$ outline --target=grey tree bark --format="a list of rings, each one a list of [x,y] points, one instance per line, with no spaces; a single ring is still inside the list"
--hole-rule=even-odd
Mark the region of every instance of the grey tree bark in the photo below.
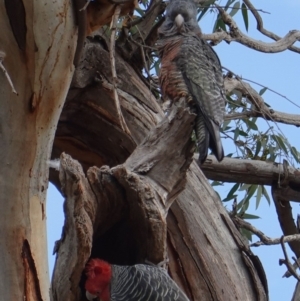
[[[57,247],[57,260],[52,283],[54,300],[80,300],[83,290],[81,273],[89,256],[103,258],[113,263],[128,264],[149,261],[157,263],[169,258],[169,273],[185,291],[191,300],[267,300],[267,285],[262,266],[244,242],[223,206],[198,166],[193,160],[193,144],[190,138],[193,118],[184,107],[176,107],[166,118],[149,88],[143,82],[136,71],[117,54],[116,63],[118,78],[118,92],[123,113],[131,135],[124,133],[117,122],[113,98],[113,88],[105,34],[93,38],[89,38],[84,48],[83,59],[76,70],[66,103],[59,122],[52,155],[54,159],[61,156],[60,185],[57,172],[52,171],[51,179],[59,188],[61,184],[65,198],[65,209],[66,219],[62,238]]]

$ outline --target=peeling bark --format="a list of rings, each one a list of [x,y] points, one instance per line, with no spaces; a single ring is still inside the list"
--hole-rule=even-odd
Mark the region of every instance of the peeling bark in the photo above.
[[[49,289],[50,284],[49,279],[47,251],[46,218],[45,210],[46,206],[46,194],[48,183],[48,161],[50,157],[56,127],[74,70],[72,63],[72,54],[75,50],[75,43],[72,38],[76,33],[75,25],[72,8],[70,1],[1,1],[0,8],[0,26],[1,30],[0,43],[1,61],[10,78],[17,93],[12,93],[12,89],[1,68],[0,75],[0,97],[1,101],[0,120],[1,149],[0,154],[0,198],[1,210],[0,227],[1,231],[0,240],[0,247],[2,254],[0,260],[0,289],[1,299],[8,300],[46,301],[50,300]]]
[[[257,265],[254,265],[247,247],[237,242],[241,239],[226,211],[198,167],[193,163],[188,171],[186,181],[184,175],[191,161],[192,149],[188,142],[192,127],[192,119],[186,119],[180,115],[180,111],[168,117],[172,122],[165,118],[154,97],[130,66],[117,55],[116,60],[117,73],[119,77],[118,90],[122,111],[131,132],[131,136],[124,133],[115,117],[115,111],[110,85],[112,81],[108,63],[105,39],[100,37],[89,39],[85,47],[85,59],[78,68],[63,112],[60,120],[53,152],[54,157],[58,157],[62,149],[81,162],[94,195],[92,202],[98,204],[96,209],[91,257],[100,257],[116,264],[131,264],[149,261],[156,263],[164,259],[168,249],[169,265],[169,272],[192,300],[268,300],[262,284],[263,277],[258,276]],[[76,268],[80,271],[85,262],[79,262]],[[166,223],[165,219],[170,205],[176,197],[176,201],[170,207]],[[97,161],[102,168],[91,167]],[[79,142],[81,146],[81,153],[76,146]],[[76,255],[76,249],[69,246]],[[51,175],[55,182],[55,172]],[[182,192],[183,184],[186,188]],[[54,280],[53,287],[57,287]]]

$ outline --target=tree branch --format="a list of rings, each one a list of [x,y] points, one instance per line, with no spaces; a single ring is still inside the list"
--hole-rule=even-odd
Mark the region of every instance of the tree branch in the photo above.
[[[279,238],[275,238],[273,239],[267,236],[261,231],[259,230],[249,223],[237,216],[233,216],[231,217],[233,221],[238,228],[243,228],[251,232],[260,238],[260,241],[251,244],[250,247],[256,247],[264,245],[276,245],[281,244],[285,256],[285,260],[280,260],[280,265],[283,264],[287,265],[288,270],[284,275],[283,277],[288,277],[292,275],[299,280],[299,277],[295,270],[298,266],[298,263],[296,259],[295,262],[292,266],[285,251],[285,248],[284,243],[288,242],[290,246],[292,244],[291,243],[295,242],[299,243],[300,241],[300,234],[289,235],[287,236],[283,236]]]
[[[283,261],[282,258],[279,262],[280,266],[281,264],[285,264],[288,270],[291,274],[292,275],[299,281],[300,281],[300,277],[294,269],[292,264],[290,262],[287,253],[284,243],[284,236],[282,236],[280,240],[281,245],[284,255],[285,259]]]
[[[233,41],[237,42],[250,48],[261,52],[268,53],[274,53],[281,52],[287,49],[292,46],[295,42],[300,40],[300,31],[294,30],[289,31],[284,37],[279,39],[274,43],[268,43],[256,40],[242,33],[236,23],[230,15],[220,7],[218,5],[214,4],[218,9],[223,20],[225,24],[229,26],[231,32],[221,31],[210,34],[203,34],[203,38],[212,41],[215,45],[219,43],[223,40],[229,43]],[[300,54],[300,48],[299,51],[295,51]]]
[[[210,155],[201,167],[202,170],[208,179],[222,182],[241,183],[264,185],[272,185],[279,182],[283,179],[285,179],[287,184],[283,187],[280,188],[285,195],[288,196],[288,199],[296,202],[300,202],[300,192],[298,187],[300,187],[300,171],[288,165],[285,171],[283,164],[277,163],[252,160],[229,158],[225,157],[221,162],[217,162],[214,156]]]
[[[287,186],[288,184],[288,180],[284,180],[280,185],[276,184],[273,185],[271,190],[273,199],[277,214],[280,226],[282,231],[285,236],[290,235],[298,234],[299,233],[294,221],[292,212],[292,208],[290,204],[289,200],[293,200],[292,196],[289,194]],[[300,256],[300,241],[293,241],[288,244],[298,259]]]
[[[251,11],[257,22],[257,30],[266,36],[276,41],[280,40],[282,38],[277,35],[276,34],[265,29],[263,25],[263,21],[258,11],[249,0],[242,0],[249,9]],[[288,49],[297,53],[300,53],[300,48],[295,46],[289,46]]]
[[[255,105],[257,111],[252,110],[252,111],[237,113],[229,114],[225,116],[225,120],[229,120],[248,117],[261,117],[267,120],[271,120],[271,121],[294,125],[298,127],[300,126],[300,115],[296,114],[291,114],[280,112],[281,111],[276,111],[266,106],[263,99],[256,90],[253,89],[249,84],[245,82],[235,78],[225,77],[224,83],[226,94],[230,94],[236,90],[242,93],[242,95],[246,97],[251,103]]]

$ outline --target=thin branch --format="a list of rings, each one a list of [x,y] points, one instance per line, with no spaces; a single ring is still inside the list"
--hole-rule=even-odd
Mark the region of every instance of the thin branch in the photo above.
[[[245,78],[241,76],[240,79],[246,81],[253,83],[264,88],[265,88],[271,92],[272,92],[285,99],[292,104],[299,108],[300,108],[300,106],[295,102],[290,99],[282,94],[266,86],[252,80]],[[226,69],[225,67],[222,68]]]
[[[232,216],[232,219],[238,228],[243,228],[249,231],[259,237],[260,241],[251,244],[250,246],[252,247],[256,247],[264,245],[277,245],[281,243],[281,238],[271,238],[266,235],[251,224],[247,222],[241,218],[237,216]],[[283,241],[286,242],[296,241],[300,241],[300,234],[293,234],[295,235],[283,236]]]
[[[111,67],[113,86],[114,87],[113,92],[115,103],[116,106],[118,119],[120,120],[120,123],[122,130],[128,134],[130,134],[130,131],[127,126],[121,111],[117,90],[117,80],[118,80],[116,72],[115,61],[115,45],[116,33],[117,23],[121,10],[121,6],[117,5],[115,9],[114,16],[113,14],[111,25],[111,35],[109,48]]]
[[[243,0],[243,1],[245,4],[250,10],[255,18],[257,22],[257,30],[266,36],[276,41],[280,40],[282,38],[271,32],[265,29],[263,25],[263,21],[257,10],[249,0]],[[289,46],[288,49],[297,53],[300,53],[300,48],[295,46]]]
[[[272,187],[271,192],[276,211],[280,227],[282,231],[285,236],[299,234],[298,229],[294,221],[293,216],[292,208],[290,202],[287,200],[293,200],[284,189],[289,186],[287,178],[288,176],[288,170],[289,166],[286,163],[283,165],[285,177],[282,178],[273,184]],[[288,243],[292,251],[298,259],[300,256],[300,241],[293,241]],[[299,189],[296,186],[295,189]]]
[[[234,119],[246,117],[261,117],[265,119],[270,121],[277,122],[294,125],[298,127],[300,126],[300,115],[296,114],[291,114],[285,113],[278,111],[276,111],[266,106],[263,99],[256,90],[253,89],[249,84],[242,81],[238,78],[232,78],[226,77],[224,81],[225,89],[227,94],[229,94],[235,90],[240,91],[249,101],[255,105],[256,109],[251,111],[246,112],[229,114],[225,116],[225,120],[229,120]]]
[[[233,6],[218,6],[221,8],[230,8],[240,10],[244,9],[242,7],[238,8],[237,8]],[[271,13],[262,9],[256,9],[256,8],[254,9],[258,12],[261,12],[267,14],[271,14]],[[207,8],[207,6],[199,6],[199,8]],[[250,8],[246,8],[247,10],[251,10]]]
[[[289,272],[299,281],[300,281],[300,276],[297,274],[289,260],[286,249],[284,243],[284,236],[282,236],[280,240],[280,241],[285,258],[285,260],[280,260],[280,265],[285,264]]]
[[[214,4],[217,8],[225,24],[229,26],[231,32],[221,31],[210,34],[203,34],[203,38],[211,41],[215,44],[217,44],[224,40],[230,43],[230,42],[235,41],[250,48],[261,52],[268,53],[274,53],[281,52],[287,49],[292,46],[295,42],[300,40],[300,31],[292,30],[287,33],[285,37],[277,39],[275,43],[268,43],[256,40],[244,34],[239,28],[236,23],[230,15],[220,7],[218,5]],[[300,48],[299,51],[295,51],[300,54]]]
[[[283,277],[288,277],[292,275],[297,279],[299,280],[299,277],[295,270],[297,268],[298,264],[297,260],[295,258],[295,263],[292,265],[289,260],[286,251],[284,244],[284,243],[288,242],[289,243],[295,241],[300,241],[300,234],[296,234],[287,236],[282,236],[281,238],[277,238],[273,239],[267,236],[261,231],[256,228],[251,224],[247,222],[239,217],[235,215],[232,215],[231,217],[233,221],[238,228],[243,228],[249,231],[254,234],[260,238],[260,241],[251,244],[250,247],[256,247],[264,245],[276,245],[281,244],[285,258],[285,260],[280,260],[280,265],[284,264],[286,265],[288,270],[284,275]]]
[[[6,69],[3,64],[4,59],[6,55],[5,54],[3,51],[0,51],[0,68],[3,72],[8,81],[8,82],[12,89],[12,92],[16,94],[17,95],[18,95],[17,91],[15,89],[12,81]]]

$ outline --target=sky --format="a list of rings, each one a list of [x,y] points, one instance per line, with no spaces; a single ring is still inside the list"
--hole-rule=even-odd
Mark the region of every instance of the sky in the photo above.
[[[260,53],[233,42],[229,45],[224,42],[214,48],[218,54],[223,65],[244,78],[250,79],[274,90],[287,97],[300,106],[300,98],[298,90],[300,86],[300,55],[290,51],[274,54]],[[287,0],[283,1],[275,0],[253,0],[252,2],[256,8],[269,12],[269,14],[261,13],[264,23],[264,27],[280,36],[284,36],[292,29],[300,29],[300,0]],[[292,278],[281,278],[286,269],[278,264],[279,259],[284,257],[280,246],[262,246],[257,248],[252,248],[253,252],[260,257],[268,278],[270,301],[281,301],[290,300],[294,291],[296,280]],[[54,186],[50,184],[48,189],[47,202],[48,250],[50,271],[52,271],[55,258],[52,254],[54,242],[60,238],[63,221],[63,198]],[[263,198],[258,209],[255,209],[255,195],[247,212],[260,216],[260,219],[250,221],[253,225],[261,230],[268,236],[274,238],[282,235],[273,203],[269,204]],[[273,109],[287,113],[300,114],[300,108],[292,104],[278,95],[267,91],[263,96],[265,100]],[[249,12],[249,30],[247,34],[240,12],[234,18],[242,31],[253,38],[267,42],[274,42],[256,31],[256,23]],[[280,128],[293,146],[300,150],[300,128],[279,124]],[[216,16],[214,12],[206,15],[201,21],[200,25],[204,33],[210,33],[213,27]],[[222,199],[226,196],[232,185],[225,185],[218,189]],[[294,218],[300,212],[299,203],[292,204]],[[224,145],[225,153],[229,153],[230,146],[225,140]],[[252,85],[258,92],[262,87]],[[225,5],[227,1],[221,1],[221,5]],[[300,47],[300,43],[295,44]],[[257,241],[254,236],[253,241]]]

